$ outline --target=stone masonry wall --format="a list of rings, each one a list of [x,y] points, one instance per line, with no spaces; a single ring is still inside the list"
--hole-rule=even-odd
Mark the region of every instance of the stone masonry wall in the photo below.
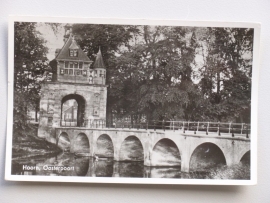
[[[38,136],[45,138],[49,141],[55,143],[55,133],[54,129],[57,127],[60,127],[61,115],[61,110],[62,100],[65,96],[70,95],[78,95],[82,96],[85,100],[85,105],[84,120],[91,118],[95,120],[106,120],[106,113],[107,91],[107,87],[104,85],[75,84],[63,83],[51,83],[53,82],[43,84],[41,89],[40,112],[40,120],[38,132]],[[99,99],[98,102],[94,99],[98,95]],[[98,110],[98,114],[94,114],[94,110]]]

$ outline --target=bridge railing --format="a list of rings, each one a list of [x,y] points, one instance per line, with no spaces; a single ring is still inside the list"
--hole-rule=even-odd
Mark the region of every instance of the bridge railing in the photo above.
[[[202,133],[203,132],[207,135],[213,133],[217,133],[220,137],[222,133],[223,134],[229,134],[233,137],[237,134],[245,135],[248,139],[249,138],[250,132],[250,124],[242,123],[232,123],[220,122],[216,122],[182,121],[164,121],[166,120],[160,121],[155,120],[151,121],[139,122],[119,121],[115,122],[111,125],[106,127],[113,128],[118,128],[141,129],[145,129],[162,130],[166,131],[167,130],[171,130],[175,131],[178,130],[182,130],[185,134],[187,130],[189,133],[190,131],[197,135],[198,132]]]
[[[97,128],[105,128],[106,126],[106,121],[102,119],[89,119],[84,120],[78,124],[77,120],[73,120],[69,119],[71,120],[61,120],[60,123],[62,127],[80,127]]]
[[[76,127],[77,125],[77,120],[61,120],[61,122],[60,120],[61,126],[68,127]]]
[[[84,119],[83,126],[83,127],[94,128],[106,128],[106,121],[102,119],[86,119],[85,121]]]
[[[211,122],[189,121],[176,121],[172,120],[168,121],[162,120],[163,121],[158,120],[144,121],[139,122],[133,121],[133,122],[125,120],[119,120],[115,122],[110,125],[106,125],[106,121],[102,119],[89,119],[83,121],[81,127],[96,128],[107,128],[138,129],[136,130],[143,129],[147,130],[149,129],[156,130],[160,130],[167,131],[165,130],[176,131],[181,131],[184,133],[188,133],[192,132],[194,134],[201,133],[199,134],[205,133],[206,135],[215,133],[221,136],[224,134],[228,135],[230,133],[233,138],[236,134],[245,135],[249,139],[250,131],[250,124],[242,123],[238,123],[216,122]],[[69,127],[77,127],[77,122],[68,121],[61,121],[61,126]]]

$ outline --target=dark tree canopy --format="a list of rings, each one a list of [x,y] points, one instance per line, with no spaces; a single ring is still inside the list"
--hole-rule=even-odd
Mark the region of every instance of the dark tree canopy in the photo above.
[[[40,35],[40,34],[36,29],[37,23],[19,22],[15,22],[14,49],[14,129],[15,135],[24,135],[28,127],[27,122],[28,118],[27,113],[28,110],[36,110],[39,108],[40,88],[40,83],[42,79],[44,72],[47,67],[48,61],[46,56],[48,49],[44,44],[45,42]]]
[[[203,105],[204,109],[204,114],[206,119],[227,120],[234,120],[236,119],[240,122],[250,122],[251,87],[253,40],[253,29],[233,28],[209,28],[207,31],[207,36],[205,48],[206,55],[204,58],[204,65],[199,73],[201,78],[199,86],[205,100]]]
[[[101,48],[108,71],[107,82],[109,86],[108,103],[108,111],[126,116],[135,115],[140,116],[145,115],[148,120],[173,119],[220,121],[234,121],[249,122],[250,115],[251,73],[253,41],[253,29],[237,28],[202,28],[180,27],[154,26],[100,25],[73,25],[73,31],[83,48],[94,61],[96,52]],[[197,64],[198,60],[202,64]]]

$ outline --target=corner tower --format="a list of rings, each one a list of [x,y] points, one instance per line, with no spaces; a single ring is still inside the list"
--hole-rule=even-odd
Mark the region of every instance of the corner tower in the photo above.
[[[99,50],[97,54],[95,62],[93,66],[93,69],[90,70],[90,78],[89,83],[92,84],[100,84],[105,85],[106,81],[106,70],[102,55],[100,48],[99,46]]]
[[[86,53],[81,49],[72,33],[71,25],[67,24],[65,27],[64,44],[61,49],[57,49],[54,61],[56,71],[55,72],[56,76],[54,81],[48,82],[44,82],[41,87],[40,112],[40,118],[38,132],[38,136],[45,138],[49,141],[55,143],[57,136],[55,133],[55,128],[64,127],[83,127],[94,128],[105,127],[106,115],[107,92],[106,79],[106,70],[100,49],[97,55],[93,69],[90,68],[92,62],[88,57]],[[76,121],[70,122],[63,120],[64,116],[62,115],[66,107],[62,105],[69,100],[75,100],[78,106],[77,112]]]

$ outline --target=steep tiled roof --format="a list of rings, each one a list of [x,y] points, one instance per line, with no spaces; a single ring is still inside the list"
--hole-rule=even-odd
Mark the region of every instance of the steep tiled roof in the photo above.
[[[79,49],[79,47],[76,42],[74,38],[73,37],[72,42],[69,48],[70,49]]]
[[[83,51],[77,44],[75,40],[74,41],[71,35],[70,36],[66,42],[58,55],[57,54],[56,60],[69,60],[78,61],[91,62],[91,61],[88,57]],[[77,47],[76,50],[78,47],[78,56],[74,57],[70,56],[69,53],[69,48],[72,46]]]
[[[99,51],[98,51],[96,59],[94,64],[94,68],[104,68],[105,70],[105,65],[103,60],[100,48],[99,47]]]

